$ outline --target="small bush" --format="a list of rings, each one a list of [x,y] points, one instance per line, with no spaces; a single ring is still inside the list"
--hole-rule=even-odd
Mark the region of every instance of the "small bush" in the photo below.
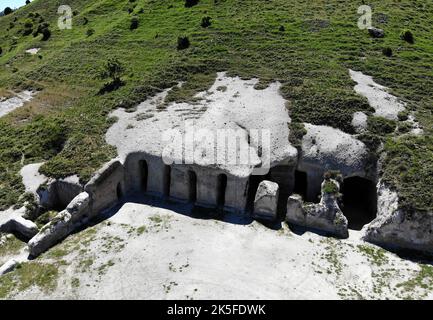
[[[388,57],[392,57],[393,53],[392,49],[388,47],[386,49],[385,47],[382,51],[383,54]]]
[[[210,26],[211,26],[211,17],[210,17],[206,16],[208,17],[203,17],[201,22],[201,26],[204,28],[206,28]]]
[[[285,28],[282,24],[279,28],[280,33],[281,32],[284,32],[285,30]]]
[[[30,0],[26,0],[26,5],[30,4]]]
[[[0,56],[2,54],[3,50],[0,46]]]
[[[182,50],[186,49],[190,46],[190,42],[188,37],[184,36],[180,36],[182,37],[178,37],[177,46],[177,50]]]
[[[324,185],[323,190],[324,193],[333,194],[337,194],[339,192],[339,188],[338,187],[335,183],[329,180],[330,181],[326,181]]]
[[[12,13],[13,11],[10,7],[6,7],[3,12],[5,14],[3,15],[8,15]]]
[[[125,71],[123,66],[118,59],[114,58],[110,58],[105,64],[101,70],[98,75],[100,79],[110,79],[109,83],[105,83],[102,89],[100,90],[100,94],[113,91],[117,89],[124,84],[121,78]]]
[[[42,36],[43,34],[42,41],[46,41],[50,39],[51,35],[51,31],[47,28],[46,28],[42,30]]]
[[[26,19],[24,23],[24,27],[27,29],[31,29],[33,27],[33,23],[32,20],[28,19]]]
[[[407,121],[409,117],[409,112],[406,110],[399,112],[398,116],[398,120],[401,121]]]
[[[414,42],[414,38],[413,33],[409,30],[403,30],[400,35],[400,38],[405,41],[411,44],[415,43]]]
[[[199,0],[186,0],[185,3],[185,7],[188,8],[192,7],[198,4]]]
[[[134,30],[138,28],[139,24],[139,22],[138,17],[132,17],[130,26],[130,30]]]
[[[400,134],[409,133],[412,128],[412,126],[408,123],[400,123],[398,127],[398,131]]]
[[[95,32],[95,30],[90,28],[90,30],[89,28],[86,32],[87,37],[88,37],[92,36]]]
[[[25,28],[23,31],[23,35],[26,36],[30,35],[31,33],[32,35],[33,29],[29,28]]]

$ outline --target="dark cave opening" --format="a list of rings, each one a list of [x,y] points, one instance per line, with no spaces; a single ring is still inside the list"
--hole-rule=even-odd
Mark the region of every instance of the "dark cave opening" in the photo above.
[[[257,175],[251,175],[248,182],[247,200],[246,205],[245,211],[251,213],[253,212],[254,208],[254,202],[257,190],[260,183],[264,180],[265,180],[265,176]]]
[[[141,160],[139,163],[140,170],[141,174],[141,184],[143,192],[146,192],[147,190],[148,172],[148,166],[146,161],[145,160]]]
[[[301,195],[304,200],[307,200],[307,189],[308,185],[307,178],[307,173],[305,172],[300,171],[296,170],[295,173],[295,181],[293,193],[295,193]]]
[[[217,187],[217,207],[219,208],[223,208],[225,204],[225,196],[227,184],[227,177],[225,174],[221,174],[218,176]]]
[[[164,166],[163,179],[163,195],[167,197],[170,195],[171,176],[171,167],[167,165]]]
[[[188,171],[189,197],[189,202],[194,203],[196,202],[197,198],[197,176],[195,172],[193,171]]]
[[[375,184],[371,181],[360,177],[351,177],[345,179],[342,186],[341,192],[343,195],[341,208],[348,221],[348,225],[349,229],[357,230],[361,230],[364,225],[369,223],[376,217],[377,209],[377,193]]]

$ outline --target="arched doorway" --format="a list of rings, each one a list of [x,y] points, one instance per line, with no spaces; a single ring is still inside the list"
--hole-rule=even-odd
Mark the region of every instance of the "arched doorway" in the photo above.
[[[139,161],[140,172],[141,182],[141,187],[143,192],[146,192],[147,190],[148,178],[148,166],[146,161],[144,160],[140,160],[142,161]]]
[[[189,202],[194,203],[196,202],[197,198],[197,177],[195,172],[191,170],[189,171],[188,172],[188,178],[189,196]]]
[[[361,230],[364,225],[369,223],[376,217],[377,209],[377,193],[375,184],[371,181],[367,179],[359,177],[351,177],[345,179],[342,185],[341,192],[343,194],[342,203],[342,210],[348,221],[348,228],[355,230]]]
[[[219,208],[223,208],[225,204],[225,196],[227,184],[227,176],[224,174],[220,174],[217,179],[217,205]]]

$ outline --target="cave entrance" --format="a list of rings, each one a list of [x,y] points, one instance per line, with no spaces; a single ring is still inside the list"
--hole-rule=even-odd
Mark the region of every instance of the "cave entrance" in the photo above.
[[[142,191],[145,192],[147,191],[148,177],[148,166],[146,161],[145,160],[141,160],[139,163],[140,170],[141,182]]]
[[[195,172],[193,171],[188,171],[188,176],[189,194],[189,202],[194,203],[196,202],[197,198],[197,176]]]
[[[246,206],[245,211],[248,212],[252,213],[254,209],[254,202],[257,190],[259,185],[265,178],[265,176],[255,175],[251,175],[249,178],[248,185],[248,189]]]
[[[171,176],[171,168],[169,165],[165,165],[164,167],[163,174],[163,195],[167,197],[170,195]]]
[[[295,181],[293,194],[294,193],[301,195],[304,200],[307,200],[307,189],[308,185],[307,178],[307,173],[305,172],[300,171],[296,170],[295,173]]]
[[[225,204],[225,196],[227,184],[227,176],[224,174],[220,174],[217,179],[217,207],[219,208],[223,208]]]
[[[361,230],[364,225],[369,223],[376,217],[377,209],[377,193],[375,184],[371,181],[367,179],[358,177],[351,177],[344,180],[341,191],[343,198],[342,210],[348,221],[348,225],[349,229],[357,230]]]

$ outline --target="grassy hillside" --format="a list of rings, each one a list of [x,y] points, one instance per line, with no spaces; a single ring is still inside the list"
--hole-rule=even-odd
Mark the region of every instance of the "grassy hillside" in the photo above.
[[[294,122],[293,129],[302,130],[296,123],[306,122],[329,125],[352,133],[351,120],[354,111],[372,112],[366,101],[354,93],[348,67],[373,75],[376,81],[393,89],[393,93],[405,100],[417,115],[425,130],[425,136],[408,138],[382,134],[377,128],[361,138],[374,148],[379,139],[384,141],[388,154],[384,169],[384,177],[402,192],[403,205],[423,210],[433,209],[433,143],[432,139],[433,71],[433,48],[431,28],[433,21],[433,4],[420,0],[386,0],[370,1],[374,14],[374,25],[385,30],[386,38],[374,39],[357,27],[357,8],[365,1],[253,0],[200,0],[197,5],[186,9],[183,0],[34,0],[32,3],[0,19],[0,46],[3,52],[0,56],[0,95],[26,88],[42,90],[37,97],[24,107],[0,119],[0,207],[4,208],[17,202],[23,188],[18,171],[22,164],[47,160],[41,171],[56,178],[78,173],[83,181],[87,181],[95,169],[115,155],[115,151],[104,142],[104,133],[112,121],[106,116],[112,109],[120,106],[131,108],[148,96],[181,80],[186,81],[184,88],[171,93],[170,100],[187,100],[196,92],[205,89],[213,82],[215,72],[227,70],[231,74],[247,78],[259,77],[261,86],[276,79],[283,83],[282,94],[289,100],[288,109]],[[117,58],[125,67],[124,86],[110,93],[98,94],[105,81],[97,78],[98,71],[109,58]],[[60,4],[69,4],[74,11],[73,30],[58,30],[57,25],[57,9]],[[50,39],[43,41],[42,36],[24,35],[29,27],[34,31],[45,22],[49,22]],[[413,45],[399,38],[403,29],[410,29],[416,38]],[[178,36],[187,36],[192,44],[186,50],[177,50]],[[38,56],[25,55],[25,49],[41,47]],[[211,25],[205,28],[201,24],[203,17],[211,17]],[[392,48],[393,57],[386,57],[382,52],[384,48]],[[138,29],[130,30],[131,21],[138,18]]]

